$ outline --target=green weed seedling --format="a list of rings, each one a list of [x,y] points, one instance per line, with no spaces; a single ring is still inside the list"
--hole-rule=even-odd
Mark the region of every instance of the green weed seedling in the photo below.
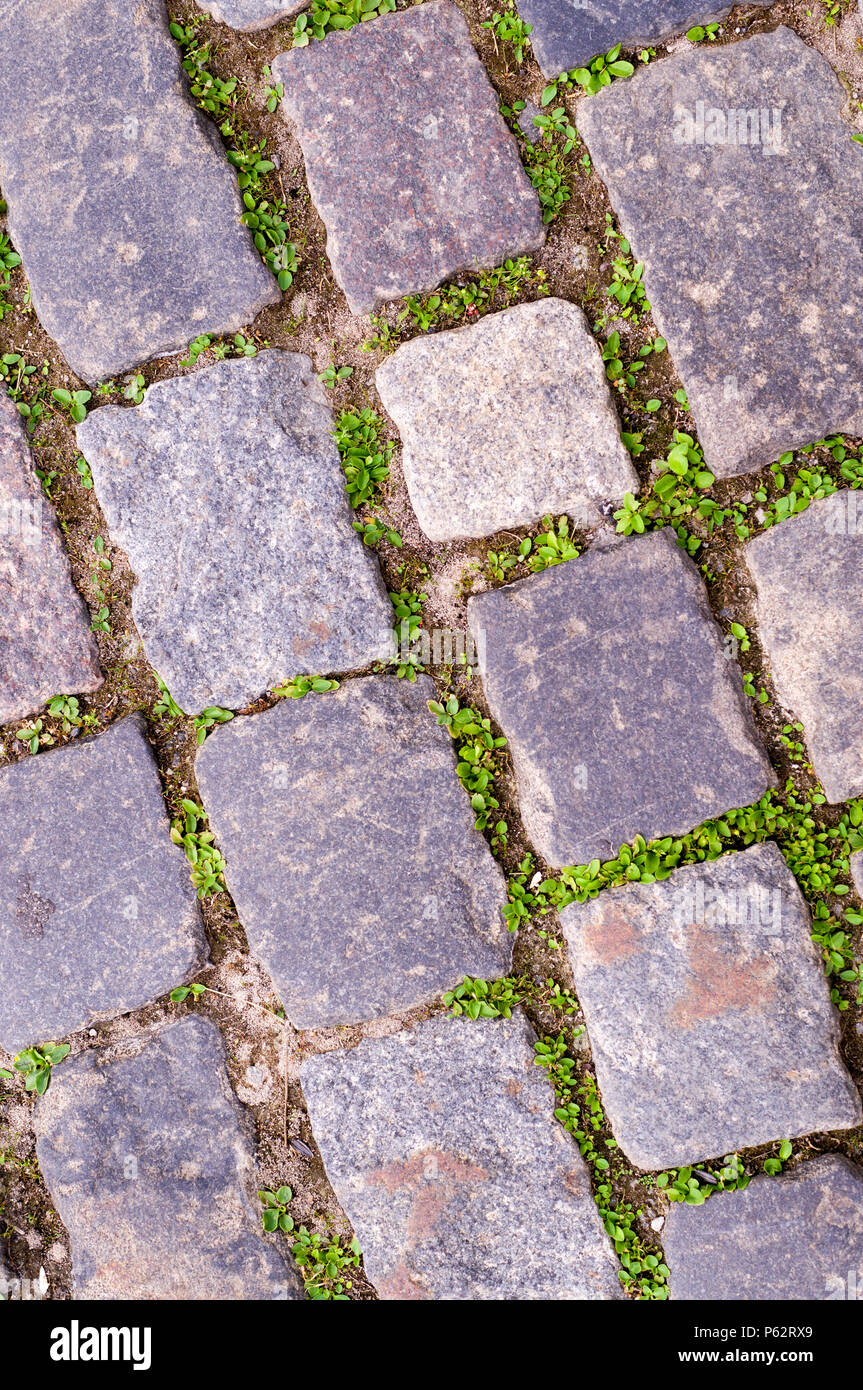
[[[43,1095],[50,1084],[52,1069],[67,1056],[71,1045],[65,1044],[44,1043],[41,1047],[35,1047],[24,1050],[14,1060],[14,1068],[23,1074],[26,1091]],[[8,1072],[3,1073],[8,1076]]]

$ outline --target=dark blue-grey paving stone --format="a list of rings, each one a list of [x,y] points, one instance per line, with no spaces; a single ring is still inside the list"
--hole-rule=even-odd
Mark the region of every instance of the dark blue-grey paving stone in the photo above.
[[[472,46],[464,17],[450,0],[430,0],[420,6],[372,20],[280,56],[272,65],[274,78],[285,85],[281,110],[294,127],[303,150],[310,195],[327,229],[327,255],[354,314],[368,313],[385,301],[430,289],[460,272],[495,266],[509,257],[539,249],[544,239],[539,204],[518,156],[517,147],[500,114],[498,98]]]
[[[863,343],[857,330],[863,311],[863,151],[841,113],[848,96],[828,62],[787,28],[732,44],[694,49],[640,70],[631,81],[615,83],[579,105],[577,123],[635,255],[645,264],[644,281],[657,325],[665,336],[686,390],[709,468],[720,477],[743,473],[835,431],[863,435]]]
[[[829,801],[835,803],[863,793],[863,601],[860,578],[863,571],[863,500],[856,491],[844,490],[816,502],[805,511],[767,530],[745,546],[745,559],[756,585],[758,630],[781,703],[803,722],[808,750]]]
[[[552,78],[565,71],[588,65],[592,57],[620,43],[628,48],[661,42],[686,31],[692,26],[724,19],[733,7],[718,0],[518,0],[518,12],[524,21],[532,25],[531,44],[544,76]],[[768,7],[775,0],[750,0],[753,6]]]
[[[231,1091],[220,1032],[209,1021],[191,1017],[104,1051],[90,1050],[59,1066],[36,1112],[37,1154],[43,1176],[70,1237],[73,1269],[73,1297],[78,1299],[233,1300],[302,1299],[300,1277],[262,1233],[255,1184],[251,1126]]]
[[[97,494],[113,540],[127,551],[137,580],[131,609],[148,657],[181,707],[190,714],[212,705],[239,709],[293,674],[347,671],[392,655],[392,610],[375,557],[354,532],[327,399],[307,356],[267,350],[254,357],[229,360],[185,377],[155,383],[136,409],[108,406],[91,413],[78,430],[78,444],[91,466]]]
[[[425,535],[436,541],[486,536],[500,530],[532,524],[547,513],[565,513],[587,526],[600,520],[600,503],[621,502],[627,490],[638,491],[638,481],[621,435],[600,354],[579,307],[561,299],[547,298],[488,315],[472,326],[415,339],[401,346],[376,370],[376,384],[384,405],[400,430],[404,475],[414,510]]]
[[[805,901],[776,844],[768,843],[706,863],[689,865],[652,884],[630,883],[564,909],[562,919],[604,1105],[615,1137],[630,1160],[645,1169],[662,1169],[809,1132],[852,1128],[863,1120],[860,1099],[839,1055],[839,1017],[831,1002]]]
[[[266,28],[296,13],[305,7],[307,0],[195,0],[199,7],[217,21],[241,32],[255,32]]]
[[[75,372],[90,383],[108,378],[159,355],[180,349],[199,334],[237,330],[281,297],[277,285],[254,248],[249,231],[240,222],[242,211],[235,174],[225,159],[215,125],[193,107],[162,0],[7,0],[3,7],[3,39],[0,54],[0,180],[8,208],[9,232],[27,270],[35,311]]]
[[[477,646],[484,689],[493,715],[508,737],[517,775],[520,806],[529,838],[551,865],[580,864],[611,855],[638,833],[646,837],[684,833],[712,816],[757,800],[776,779],[757,740],[737,667],[728,661],[697,570],[666,529],[636,539],[597,544],[583,556],[533,577],[470,599],[467,618]]]
[[[863,1172],[841,1155],[829,1155],[807,1161],[779,1177],[757,1177],[742,1191],[717,1194],[700,1207],[673,1204],[662,1236],[670,1273],[669,1286],[672,1298],[684,1300],[738,1301],[790,1300],[797,1301],[859,1301],[863,1287]]]
[[[206,946],[183,852],[172,844],[157,769],[140,716],[130,716],[94,738],[40,754],[0,771],[0,979],[0,1044],[10,1053],[79,1030],[92,1022],[135,1009],[183,981],[206,961]]]
[[[53,508],[38,482],[20,415],[13,403],[0,388],[0,725],[32,713],[54,694],[93,692],[103,680],[86,607],[75,588]]]
[[[290,1020],[303,1028],[359,1021],[423,1004],[465,976],[496,977],[508,971],[513,946],[501,918],[506,883],[483,838],[474,828],[470,801],[458,781],[450,735],[437,725],[426,704],[436,693],[427,676],[413,684],[384,675],[347,681],[336,693],[281,702],[265,713],[224,725],[210,736],[197,757],[197,782],[218,842],[227,861],[227,880],[252,949],[269,969]]]
[[[314,1056],[303,1065],[301,1079],[312,1125],[328,1175],[363,1248],[366,1271],[383,1299],[397,1300],[608,1300],[622,1297],[617,1263],[593,1201],[587,1169],[573,1141],[553,1117],[554,1095],[534,1064],[534,1034],[518,1013],[509,1020],[477,1022],[440,1015],[394,1036],[366,1040],[350,1051]]]

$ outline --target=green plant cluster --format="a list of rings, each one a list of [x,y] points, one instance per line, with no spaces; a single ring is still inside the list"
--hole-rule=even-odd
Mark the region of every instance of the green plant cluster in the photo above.
[[[588,95],[594,95],[616,79],[632,76],[635,70],[633,64],[620,58],[621,46],[618,44],[604,54],[597,55],[587,67],[581,67],[565,73],[547,85],[543,91],[541,101],[544,107],[556,99],[561,89],[568,91],[580,86]]]
[[[450,695],[444,704],[431,699],[427,704],[440,726],[447,728],[457,746],[457,773],[471,800],[471,805],[476,817],[475,828],[485,831],[493,824],[493,848],[506,847],[508,828],[506,820],[494,820],[500,804],[495,795],[495,778],[500,772],[502,750],[506,745],[506,739],[493,733],[489,719],[484,717],[473,706],[461,706],[455,695]]]
[[[305,1226],[300,1225],[292,1252],[304,1280],[307,1294],[310,1300],[323,1301],[349,1301],[353,1283],[350,1274],[353,1269],[359,1268],[361,1260],[361,1249],[355,1236],[346,1244],[334,1236],[324,1237],[316,1233],[310,1233]]]
[[[312,39],[323,40],[327,33],[337,30],[347,30],[362,22],[396,10],[396,0],[313,0],[311,11],[300,14],[295,21],[293,32],[293,47],[307,46]]]
[[[547,1037],[535,1044],[535,1063],[544,1070],[559,1103],[554,1112],[556,1118],[575,1139],[582,1155],[592,1171],[594,1180],[594,1198],[607,1233],[613,1244],[621,1265],[619,1277],[623,1285],[641,1300],[662,1301],[668,1298],[667,1286],[668,1270],[661,1256],[647,1247],[639,1234],[637,1223],[644,1211],[616,1198],[608,1173],[618,1150],[616,1140],[603,1134],[605,1121],[594,1076],[587,1072],[578,1077],[575,1060],[568,1054],[565,1033],[555,1037]]]
[[[235,110],[239,92],[236,78],[224,83],[209,70],[212,55],[209,43],[199,41],[198,30],[201,20],[194,19],[184,24],[172,22],[169,30],[183,53],[182,65],[189,76],[192,94],[200,108],[218,122],[218,127],[226,146],[227,159],[235,168],[245,210],[241,219],[251,230],[256,247],[284,291],[290,286],[299,264],[296,245],[289,239],[290,229],[285,201],[276,194],[268,179],[276,166],[266,155],[266,140],[255,142],[248,132],[235,123]]]
[[[491,310],[507,307],[524,291],[533,288],[540,297],[549,294],[545,273],[541,268],[535,269],[528,255],[506,260],[502,266],[483,272],[474,280],[465,285],[449,284],[429,295],[405,297],[403,308],[397,313],[395,329],[380,316],[372,316],[371,322],[376,332],[363,345],[364,351],[393,350],[402,338],[401,330],[411,326],[424,332],[434,327],[452,325],[466,318],[472,319]]]
[[[191,874],[192,881],[201,899],[226,890],[225,875],[225,862],[221,854],[213,845],[214,835],[207,827],[207,814],[201,806],[187,799],[180,802],[182,813],[171,822],[171,838],[174,843],[182,847],[192,867]]]

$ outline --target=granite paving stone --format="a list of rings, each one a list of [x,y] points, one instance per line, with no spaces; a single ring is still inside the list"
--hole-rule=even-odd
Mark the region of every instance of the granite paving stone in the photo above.
[[[75,372],[90,383],[115,376],[152,358],[182,348],[199,334],[237,330],[281,297],[278,287],[253,247],[250,232],[240,223],[242,208],[234,172],[225,159],[216,127],[193,107],[163,0],[8,0],[3,9],[4,41],[0,49],[0,179],[8,208],[9,232],[27,270],[35,312]]]
[[[155,383],[136,409],[108,405],[91,414],[78,428],[78,444],[89,463],[112,539],[127,552],[138,581],[132,599],[133,616],[149,659],[181,707],[190,714],[212,705],[239,709],[292,675],[351,670],[393,654],[392,610],[376,560],[353,529],[329,406],[307,356],[274,350],[226,361],[188,376]]]
[[[744,1191],[716,1195],[700,1207],[676,1203],[672,1208],[663,1235],[672,1299],[742,1301],[789,1300],[795,1301],[858,1300],[863,1283],[863,1172],[843,1156],[827,1155],[803,1163],[779,1177],[755,1177]]]
[[[836,432],[863,435],[863,344],[856,328],[863,314],[863,151],[841,113],[848,96],[830,64],[787,27],[727,45],[700,46],[640,70],[631,81],[615,83],[579,106],[577,124],[637,259],[644,262],[644,284],[657,322],[686,390],[707,463],[716,476],[725,477],[767,465],[782,453]]]
[[[251,1127],[233,1095],[227,1073],[224,1047],[216,1026],[194,1016],[109,1050],[88,1050],[58,1067],[36,1113],[38,1163],[71,1240],[74,1299],[243,1300],[296,1299],[304,1297],[298,1273],[263,1235],[253,1191],[255,1185]]]
[[[737,667],[727,659],[699,574],[667,529],[632,539],[602,539],[583,556],[535,576],[469,599],[468,620],[478,651],[481,676],[492,714],[508,739],[516,771],[521,812],[530,839],[550,865],[580,864],[614,855],[621,844],[634,838],[683,833],[711,817],[756,801],[776,780],[756,736]]]
[[[306,6],[308,0],[195,0],[199,7],[217,21],[241,32],[255,32],[269,27],[283,19],[296,14]]]
[[[835,803],[863,793],[863,598],[859,584],[863,557],[863,505],[854,491],[844,490],[816,502],[805,511],[764,532],[745,546],[745,558],[757,589],[756,609],[759,632],[780,701],[803,722],[808,750],[829,801]]]
[[[733,7],[718,0],[519,0],[518,11],[524,21],[532,25],[531,45],[544,76],[551,79],[566,71],[587,66],[593,57],[620,43],[628,49],[662,42],[698,24],[702,25],[726,18]],[[751,7],[768,7],[774,0],[751,0]]]
[[[33,713],[55,694],[95,692],[103,680],[86,606],[76,591],[55,514],[38,481],[20,415],[11,400],[0,389],[0,725]]]
[[[530,525],[549,512],[569,514],[584,526],[600,521],[600,502],[621,502],[626,491],[638,491],[638,480],[622,440],[601,357],[580,308],[561,299],[547,298],[487,316],[475,325],[412,340],[399,347],[376,371],[376,384],[384,405],[400,430],[405,480],[419,524],[430,540],[441,541],[486,536],[503,529]]]
[[[538,199],[521,164],[515,142],[499,112],[497,96],[472,45],[465,20],[451,0],[430,0],[422,5],[372,20],[279,56],[272,66],[274,78],[285,86],[280,109],[293,126],[302,147],[311,198],[327,229],[327,252],[336,279],[355,314],[367,314],[386,301],[430,289],[456,274],[496,266],[509,257],[537,250],[545,240]]]
[[[0,973],[0,1043],[9,1053],[77,1031],[93,1022],[141,1007],[191,975],[206,961],[206,946],[185,857],[171,841],[158,773],[141,718],[133,714],[97,736],[44,752],[0,771]]]
[[[271,973],[289,1019],[301,1028],[356,1022],[427,1003],[467,975],[494,978],[509,970],[513,945],[502,919],[506,883],[474,821],[469,799],[458,782],[451,738],[426,708],[436,689],[427,676],[411,684],[386,675],[345,681],[337,692],[282,702],[262,714],[223,725],[210,736],[196,758],[199,790],[227,865],[227,881],[252,949]]]
[[[680,1165],[811,1132],[852,1128],[863,1120],[860,1099],[839,1055],[839,1017],[831,1002],[805,901],[776,844],[765,843],[711,862],[684,866],[665,880],[648,884],[634,882],[563,909],[562,920],[603,1101],[616,1139],[631,1162],[650,1170]]]
[[[439,1015],[395,1036],[364,1040],[353,1050],[314,1056],[303,1064],[301,1080],[313,1129],[330,1179],[362,1246],[366,1271],[382,1298],[390,1300],[608,1300],[622,1297],[615,1258],[593,1200],[586,1166],[571,1138],[553,1118],[553,1094],[534,1064],[533,1034],[521,1014],[506,1020],[477,1022]]]

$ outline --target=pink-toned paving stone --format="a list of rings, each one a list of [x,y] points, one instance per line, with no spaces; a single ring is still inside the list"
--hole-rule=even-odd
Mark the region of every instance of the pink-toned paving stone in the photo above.
[[[335,276],[355,314],[368,313],[385,301],[430,289],[460,272],[496,266],[509,257],[538,249],[545,240],[538,200],[519,159],[516,144],[499,113],[498,98],[471,43],[466,22],[451,0],[432,0],[419,6],[372,20],[279,56],[272,66],[274,78],[285,86],[280,109],[294,127],[303,150],[310,195],[327,229],[327,251]]]

